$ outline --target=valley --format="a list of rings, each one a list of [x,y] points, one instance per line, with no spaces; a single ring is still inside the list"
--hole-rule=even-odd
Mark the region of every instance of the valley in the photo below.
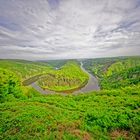
[[[140,136],[140,80],[140,59],[139,55],[134,57],[125,57],[105,58],[89,59],[46,61],[34,61],[18,60],[0,59],[0,102],[1,100],[0,109],[1,120],[0,127],[0,139],[35,139],[62,140],[60,139],[69,140],[102,140],[139,140]]]
[[[58,92],[63,94],[67,93],[73,93],[73,94],[77,93],[86,92],[94,90],[99,90],[98,82],[96,78],[91,74],[86,71],[83,67],[83,63],[81,61],[80,66],[81,70],[88,74],[89,78],[88,80],[83,83],[83,84],[76,88],[72,89],[64,90],[65,91],[60,91]],[[32,77],[24,81],[23,80],[23,84],[31,85],[31,86],[41,93],[46,94],[51,93],[55,93],[55,91],[53,91],[46,89],[41,88],[37,83],[36,83],[39,78],[43,76],[42,75],[39,75]]]

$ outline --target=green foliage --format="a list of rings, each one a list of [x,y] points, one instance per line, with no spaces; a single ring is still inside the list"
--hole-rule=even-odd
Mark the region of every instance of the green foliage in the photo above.
[[[127,57],[125,58],[118,58],[110,59],[109,58],[102,60],[104,59],[91,60],[92,64],[93,65],[87,67],[98,77],[98,78],[100,86],[103,89],[114,89],[128,86],[132,85],[131,86],[135,85],[140,84],[140,57]],[[86,61],[85,63],[87,63]]]
[[[88,75],[84,72],[82,71],[80,67],[77,63],[73,61],[70,61],[68,62],[58,70],[54,70],[49,73],[49,74],[42,76],[39,80],[39,82],[38,80],[40,86],[45,89],[45,88],[56,91],[60,91],[72,89],[77,88],[81,86],[83,86],[83,84],[85,84],[88,79]]]
[[[22,95],[21,90],[21,84],[17,76],[13,73],[7,70],[1,69],[0,67],[0,100],[1,102],[4,101],[5,97],[6,99],[8,95],[11,94],[15,97],[18,98]],[[10,97],[12,97],[11,95]]]
[[[80,69],[80,67],[77,62],[73,61],[64,61],[55,61],[56,64],[55,65],[59,66],[64,63],[65,65],[58,69],[55,69],[53,68],[45,62],[35,62],[20,60],[0,60],[0,64],[2,68],[12,71],[23,81],[23,85],[26,86],[30,85],[32,83],[37,81],[39,86],[40,86],[45,89],[46,88],[50,90],[59,91],[69,90],[81,87],[86,83],[88,79],[88,75]],[[49,61],[51,65],[53,63]]]
[[[48,61],[44,61],[46,62],[50,65],[55,68],[59,68],[66,64],[69,60],[46,60]]]
[[[30,77],[37,75],[46,73],[53,68],[51,68],[51,67],[47,65],[47,63],[40,62],[36,62],[21,60],[0,60],[0,64],[1,68],[7,69],[12,71],[16,73],[21,79],[28,79]]]
[[[86,93],[75,95],[68,95],[64,96],[59,94],[52,94],[42,95],[30,86],[21,86],[20,80],[26,79],[25,84],[29,85],[28,82],[40,79],[39,84],[43,86],[47,86],[48,78],[52,78],[51,81],[53,81],[48,88],[57,90],[71,88],[78,86],[88,79],[87,75],[81,70],[77,63],[73,62],[68,62],[56,71],[45,63],[14,60],[1,60],[0,63],[1,67],[0,72],[0,95],[2,103],[0,105],[0,114],[1,118],[0,129],[0,139],[27,139],[72,140],[78,140],[85,139],[90,140],[94,139],[99,140],[106,140],[113,139],[124,140],[122,139],[135,140],[140,139],[139,135],[140,129],[140,91],[139,76],[140,68],[139,57],[135,57],[133,58],[117,58],[97,59],[84,61],[84,65],[90,72],[94,72],[98,77],[101,87],[105,90],[97,91],[93,91]],[[50,77],[45,78],[44,75],[47,75],[48,73]],[[76,78],[80,82],[73,82]],[[42,81],[47,83],[42,85]],[[65,84],[60,83],[63,81]]]
[[[121,90],[107,90],[95,92],[91,92],[87,94],[71,95],[66,96],[56,95],[41,95],[33,90],[32,89],[29,91],[31,96],[28,96],[28,99],[2,103],[0,106],[1,112],[1,124],[0,128],[1,135],[1,139],[62,139],[66,140],[73,139],[105,139],[107,140],[113,138],[112,133],[115,131],[119,131],[115,137],[117,139],[123,138],[131,139],[135,140],[138,133],[140,129],[140,85],[135,87],[131,87],[125,88]],[[127,136],[122,132],[128,133]]]

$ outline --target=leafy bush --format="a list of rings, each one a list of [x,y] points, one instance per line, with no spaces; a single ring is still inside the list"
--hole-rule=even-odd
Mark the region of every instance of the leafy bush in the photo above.
[[[0,100],[1,102],[4,101],[9,94],[12,94],[15,98],[19,98],[22,94],[21,91],[22,93],[21,88],[21,84],[17,76],[12,72],[8,70],[0,69]]]

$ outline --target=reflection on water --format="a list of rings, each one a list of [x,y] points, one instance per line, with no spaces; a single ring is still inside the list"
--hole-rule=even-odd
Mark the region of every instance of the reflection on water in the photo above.
[[[79,88],[75,90],[73,90],[72,94],[75,94],[83,92],[87,92],[95,90],[100,90],[100,88],[98,84],[98,80],[91,74],[86,71],[83,66],[83,64],[81,61],[81,69],[89,75],[89,79],[87,84],[83,87],[80,89]],[[49,93],[50,94],[51,93],[52,94],[57,92],[51,91],[46,89],[44,90],[35,83],[33,83],[31,84],[33,88],[34,88],[39,92],[43,94],[45,94]],[[67,93],[71,93],[67,91],[66,93]],[[65,93],[61,93],[64,94],[65,94]]]

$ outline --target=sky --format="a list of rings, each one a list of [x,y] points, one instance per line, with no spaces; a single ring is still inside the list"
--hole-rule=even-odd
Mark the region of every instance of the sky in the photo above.
[[[108,57],[119,56],[140,55],[140,0],[0,0],[0,58],[23,59],[33,60],[60,59],[87,58]]]

